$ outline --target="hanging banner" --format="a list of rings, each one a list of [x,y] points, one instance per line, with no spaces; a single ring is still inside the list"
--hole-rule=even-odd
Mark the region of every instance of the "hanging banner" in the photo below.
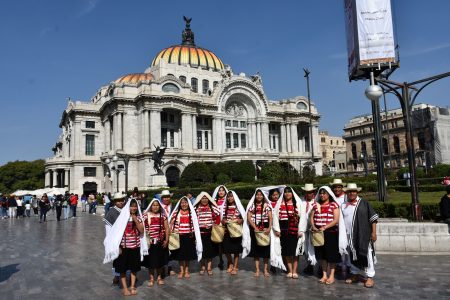
[[[361,69],[373,66],[377,66],[379,70],[393,67],[397,63],[396,48],[393,26],[391,4],[391,0],[344,0],[345,14],[346,19],[345,21],[347,37],[348,59],[349,74],[350,78],[361,76],[362,72]]]

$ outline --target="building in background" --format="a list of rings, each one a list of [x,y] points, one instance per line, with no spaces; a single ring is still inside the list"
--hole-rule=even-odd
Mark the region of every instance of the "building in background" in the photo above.
[[[214,162],[229,160],[251,160],[257,166],[269,161],[287,161],[299,171],[311,161],[310,117],[308,99],[302,96],[274,101],[267,99],[260,75],[247,76],[243,73],[236,74],[213,52],[196,45],[188,20],[182,35],[182,44],[166,47],[158,53],[144,73],[134,73],[123,76],[100,88],[89,102],[69,101],[59,124],[62,132],[53,150],[54,156],[46,160],[46,177],[45,183],[47,187],[64,187],[71,192],[80,193],[95,191],[125,191],[125,180],[128,179],[128,187],[146,189],[166,183],[170,186],[176,185],[180,175],[188,164],[195,161]],[[320,175],[322,170],[318,130],[320,115],[311,101],[312,135],[314,150],[314,165],[316,173]],[[156,145],[165,148],[164,163],[162,170],[165,177],[164,183],[158,180],[150,157]],[[120,154],[130,157],[127,164],[119,159],[113,166],[110,158]]]
[[[339,171],[341,166],[337,165],[336,160],[336,154],[342,152],[346,151],[346,145],[344,138],[335,136],[330,136],[327,131],[319,131],[320,143],[320,150],[322,155],[322,159],[323,173],[326,174],[333,174]],[[345,165],[344,167],[342,172],[345,172]]]
[[[450,110],[447,108],[442,108],[425,104],[418,104],[413,106],[412,111],[412,117],[414,148],[415,152],[416,166],[427,169],[438,163],[450,163]],[[373,121],[371,113],[352,118],[344,127],[344,138],[346,142],[348,172],[364,172],[366,168],[371,172],[376,170],[375,161],[375,143],[373,129]],[[382,147],[385,165],[386,168],[396,169],[407,166],[406,136],[402,112],[400,108],[381,112],[382,134]]]

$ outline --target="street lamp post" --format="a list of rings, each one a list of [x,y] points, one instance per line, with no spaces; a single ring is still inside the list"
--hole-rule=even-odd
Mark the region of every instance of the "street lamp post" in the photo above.
[[[128,169],[130,157],[130,155],[123,153],[118,152],[113,156],[106,156],[106,158],[102,158],[102,164],[107,166],[109,174],[111,174],[111,170],[116,172],[116,192],[119,192],[119,175],[121,171],[123,171],[125,176],[125,191],[128,191]],[[124,168],[123,170],[119,168],[117,163],[120,160],[124,161]],[[111,162],[114,165],[110,166]]]
[[[312,112],[311,108],[310,91],[309,76],[310,72],[307,68],[303,68],[305,74],[304,77],[306,78],[307,82],[307,95],[308,99],[309,117],[309,129],[311,153],[311,158],[312,166],[314,166],[314,147],[313,143],[312,124]]]
[[[406,82],[400,83],[381,78],[377,78],[377,82],[388,92],[392,92],[397,97],[400,102],[406,131],[406,143],[409,169],[411,186],[412,210],[413,217],[417,221],[422,221],[422,210],[419,201],[415,159],[412,122],[411,118],[412,116],[412,107],[417,97],[425,87],[436,81],[450,76],[450,72],[445,73],[408,83]],[[401,93],[397,91],[401,89]],[[422,85],[419,87],[416,85]]]
[[[368,163],[367,156],[365,152],[361,153],[361,156],[360,156],[362,160],[364,165],[364,170],[366,178],[368,175]]]
[[[386,202],[386,189],[384,171],[384,162],[382,148],[382,133],[380,115],[379,103],[379,99],[382,95],[383,91],[381,87],[375,84],[374,75],[371,71],[371,83],[369,87],[365,90],[365,94],[368,99],[371,100],[372,106],[373,121],[374,127],[375,147],[377,174],[378,200],[382,202]]]

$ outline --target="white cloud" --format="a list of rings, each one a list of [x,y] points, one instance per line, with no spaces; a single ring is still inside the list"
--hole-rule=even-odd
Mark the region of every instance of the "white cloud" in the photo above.
[[[89,1],[84,1],[84,5],[83,6],[78,14],[76,14],[76,18],[80,18],[91,13],[97,6],[100,1],[101,0],[87,0]]]

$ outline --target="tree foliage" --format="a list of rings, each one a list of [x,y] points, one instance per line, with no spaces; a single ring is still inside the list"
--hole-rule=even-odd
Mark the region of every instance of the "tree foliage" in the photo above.
[[[0,167],[0,192],[5,193],[10,193],[20,189],[27,190],[33,190],[43,188],[45,183],[45,164],[44,160],[37,160],[33,161],[20,161],[10,162]]]

